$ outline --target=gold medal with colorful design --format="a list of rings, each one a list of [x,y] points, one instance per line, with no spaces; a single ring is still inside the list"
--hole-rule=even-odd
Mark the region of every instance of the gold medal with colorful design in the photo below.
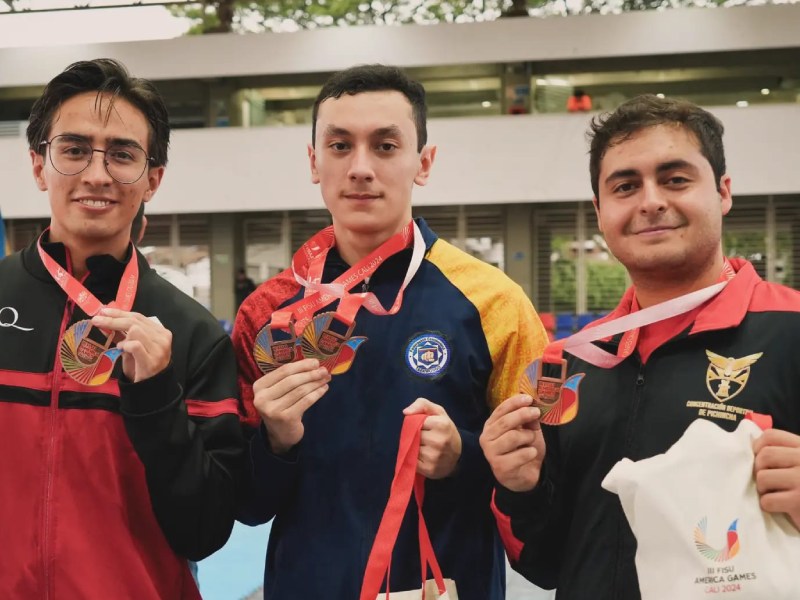
[[[74,324],[66,331],[62,337],[60,348],[60,357],[62,365],[66,373],[75,380],[86,385],[92,386],[103,385],[110,377],[117,359],[122,353],[120,349],[110,347],[114,338],[114,333],[104,334],[99,328],[93,326],[90,320],[83,320]]]
[[[257,335],[254,347],[254,357],[259,368],[264,374],[268,373],[282,365],[296,361],[297,339],[293,321],[289,326],[290,330],[289,337],[279,340],[274,340],[275,332],[269,324],[262,328]],[[277,330],[278,334],[288,335],[284,331]]]
[[[573,420],[577,415],[579,404],[578,387],[585,374],[581,372],[566,379],[566,361],[562,359],[561,363],[553,366],[561,367],[560,377],[547,377],[542,375],[542,359],[537,359],[527,367],[522,377],[520,385],[522,393],[529,394],[533,398],[534,404],[541,412],[540,422],[550,425],[563,425]]]
[[[337,318],[336,312],[326,312],[315,316],[305,328],[301,340],[301,346],[304,358],[315,358],[319,360],[321,366],[325,368],[333,375],[344,373],[349,369],[361,344],[366,341],[366,336],[351,337],[355,324],[351,323],[349,327]]]
[[[320,366],[325,368],[333,375],[344,373],[350,368],[360,345],[368,339],[364,337],[351,337],[354,325],[347,326],[337,319],[335,313],[329,312],[317,315],[307,324],[299,340],[294,333],[294,323],[290,325],[291,333],[289,338],[275,341],[275,332],[269,324],[259,331],[254,348],[254,357],[260,370],[266,374],[282,365],[304,358],[315,358],[319,360]]]

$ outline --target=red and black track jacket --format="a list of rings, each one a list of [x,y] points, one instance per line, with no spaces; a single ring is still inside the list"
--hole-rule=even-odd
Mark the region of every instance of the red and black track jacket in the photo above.
[[[57,352],[61,335],[70,324],[87,317],[55,283],[41,261],[35,245],[0,262],[0,535],[3,551],[0,561],[0,595],[5,599],[155,600],[200,598],[185,559],[199,560],[222,546],[228,539],[234,519],[235,488],[243,449],[238,417],[235,362],[230,341],[208,312],[157,275],[138,252],[140,281],[132,310],[158,319],[173,333],[172,364],[161,373],[140,383],[125,382],[119,360],[111,379],[101,386],[87,387],[72,380],[63,370]],[[106,255],[90,257],[84,286],[105,303],[114,299],[125,264]],[[45,251],[66,268],[70,268],[67,253],[62,244],[44,243]]]
[[[601,480],[622,457],[637,461],[668,451],[696,418],[706,418],[731,431],[749,410],[772,415],[774,427],[800,435],[800,354],[796,351],[800,334],[800,292],[762,280],[746,260],[730,259],[737,274],[722,292],[686,318],[680,316],[652,326],[665,342],[657,346],[643,363],[638,350],[613,369],[598,368],[567,353],[568,376],[585,373],[578,390],[578,414],[572,422],[558,427],[542,425],[547,451],[540,484],[529,493],[514,493],[500,486],[495,493],[495,512],[513,568],[538,585],[549,589],[557,587],[557,600],[639,600],[640,594],[634,559],[637,545],[616,495],[602,489]],[[632,288],[605,321],[629,314],[635,296]],[[621,335],[597,345],[616,354]],[[692,544],[692,532],[686,532],[687,544]]]

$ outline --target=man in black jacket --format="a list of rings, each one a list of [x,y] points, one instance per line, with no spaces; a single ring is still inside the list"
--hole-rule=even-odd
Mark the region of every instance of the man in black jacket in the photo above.
[[[763,511],[787,514],[797,528],[800,524],[800,358],[793,350],[800,335],[800,293],[762,280],[746,260],[724,257],[721,245],[722,220],[732,207],[731,179],[726,170],[721,124],[712,114],[687,102],[644,96],[632,100],[592,124],[590,170],[598,221],[610,250],[625,265],[633,284],[607,321],[708,288],[718,294],[681,314],[597,342],[619,363],[608,369],[565,352],[566,370],[560,399],[546,415],[530,396],[518,395],[500,405],[486,423],[480,442],[498,482],[494,508],[513,567],[533,582],[545,588],[558,587],[557,599],[636,600],[640,595],[634,560],[637,544],[616,496],[600,488],[602,479],[621,458],[640,460],[665,452],[696,418],[706,418],[731,431],[749,410],[773,416],[774,429],[767,430],[755,443],[755,477]],[[556,363],[561,357],[558,345],[549,344],[543,362]],[[545,380],[541,392],[557,384]],[[559,379],[558,374],[543,371],[544,376]]]
[[[0,304],[5,324],[0,330],[0,468],[6,493],[0,495],[0,536],[6,548],[0,586],[12,598],[75,598],[200,599],[186,559],[199,560],[221,547],[230,535],[242,448],[232,345],[211,314],[155,274],[130,242],[131,224],[142,203],[150,200],[160,185],[167,160],[169,128],[165,104],[152,83],[131,77],[122,65],[107,58],[73,64],[50,82],[33,108],[27,133],[35,183],[49,195],[51,226],[29,248],[0,262]]]

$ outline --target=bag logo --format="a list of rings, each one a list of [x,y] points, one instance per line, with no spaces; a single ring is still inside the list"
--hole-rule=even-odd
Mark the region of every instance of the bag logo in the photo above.
[[[729,560],[736,556],[740,550],[739,539],[737,529],[738,519],[735,519],[730,525],[727,531],[727,544],[721,549],[717,549],[710,546],[707,542],[706,536],[707,526],[707,517],[703,517],[694,528],[694,540],[697,550],[706,558],[715,562],[724,562]]]
[[[433,378],[442,375],[449,364],[451,351],[443,336],[432,333],[424,333],[415,336],[408,344],[405,354],[408,367],[416,374],[424,377]]]
[[[710,363],[706,375],[707,388],[718,402],[723,403],[738,395],[745,387],[749,378],[751,367],[763,354],[763,352],[749,355],[741,358],[725,357],[706,350]]]

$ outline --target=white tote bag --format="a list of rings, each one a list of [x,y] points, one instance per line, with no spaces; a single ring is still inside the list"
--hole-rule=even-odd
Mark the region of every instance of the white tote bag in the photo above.
[[[785,515],[761,511],[753,473],[752,441],[761,435],[760,427],[750,420],[743,420],[734,432],[727,432],[706,419],[697,419],[666,453],[636,462],[624,459],[616,464],[602,483],[602,487],[619,495],[626,516],[637,541],[636,563],[642,600],[707,600],[714,597],[735,600],[797,600],[800,596],[800,535]]]
[[[359,600],[458,600],[454,581],[444,578],[434,553],[422,512],[424,496],[424,478],[416,472],[419,453],[421,429],[427,415],[418,414],[406,416],[402,427],[394,478],[391,485],[390,495],[369,556]],[[421,587],[415,590],[398,592],[380,592],[382,582],[387,581],[392,553],[401,524],[411,497],[412,487],[418,508],[418,529],[421,563]],[[424,581],[430,568],[433,579]]]

